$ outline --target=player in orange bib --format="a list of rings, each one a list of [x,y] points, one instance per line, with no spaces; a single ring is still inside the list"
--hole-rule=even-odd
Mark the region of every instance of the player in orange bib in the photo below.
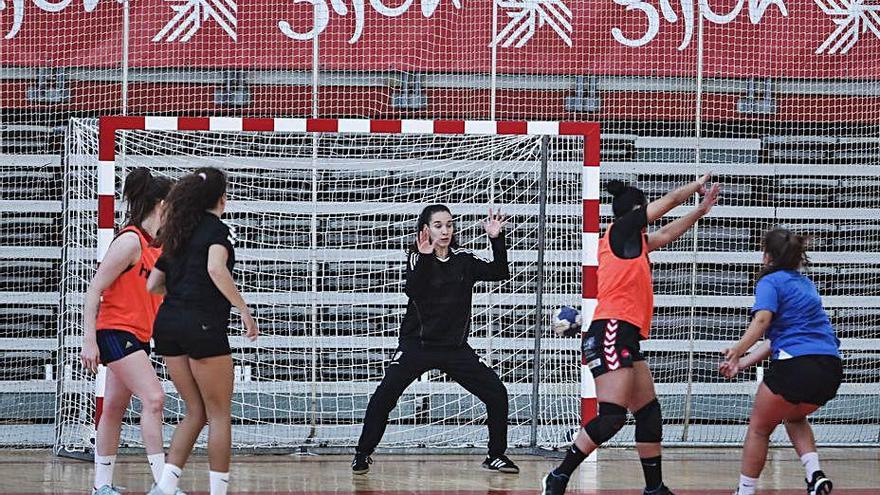
[[[164,199],[171,187],[171,180],[161,177],[153,177],[146,168],[137,168],[126,177],[123,193],[128,205],[128,220],[110,245],[87,290],[84,307],[84,334],[81,357],[84,367],[94,373],[100,363],[107,367],[103,408],[96,436],[94,495],[119,495],[111,483],[123,418],[133,393],[141,400],[141,432],[154,479],[160,475],[164,465],[162,419],[164,392],[148,356],[154,319],[162,297],[147,293],[146,281],[161,251],[149,245],[159,229]]]
[[[613,221],[598,244],[598,304],[588,331],[583,340],[584,357],[595,379],[599,414],[580,431],[561,465],[544,478],[543,495],[560,495],[564,493],[570,476],[581,462],[600,445],[613,437],[625,425],[628,410],[635,416],[635,438],[646,482],[645,495],[672,495],[662,480],[661,461],[662,418],[660,405],[656,397],[652,375],[640,351],[640,341],[649,337],[653,306],[653,288],[650,262],[648,253],[675,241],[711,210],[718,198],[720,187],[716,184],[707,190],[706,184],[710,177],[709,173],[698,180],[681,187],[650,203],[641,190],[613,179],[606,187],[613,197]],[[696,192],[705,197],[698,207],[650,234],[646,233],[646,227],[692,197]]]

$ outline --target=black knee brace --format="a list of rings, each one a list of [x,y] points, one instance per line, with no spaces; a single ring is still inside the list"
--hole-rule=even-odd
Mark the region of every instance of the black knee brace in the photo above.
[[[659,402],[656,398],[642,408],[634,413],[635,421],[635,438],[636,442],[651,443],[659,443],[662,439],[662,418],[661,407]]]
[[[591,439],[596,445],[600,445],[611,438],[624,426],[626,419],[627,409],[614,403],[600,402],[598,416],[585,425],[584,429]]]

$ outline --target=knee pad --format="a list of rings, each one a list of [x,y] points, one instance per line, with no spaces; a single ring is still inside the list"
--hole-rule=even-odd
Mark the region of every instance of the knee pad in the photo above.
[[[626,419],[627,409],[614,403],[600,402],[598,415],[583,428],[596,445],[600,445],[610,439],[624,426]]]
[[[661,407],[659,402],[656,398],[639,410],[634,413],[636,426],[635,427],[635,438],[636,442],[651,443],[659,443],[662,439],[662,416]]]

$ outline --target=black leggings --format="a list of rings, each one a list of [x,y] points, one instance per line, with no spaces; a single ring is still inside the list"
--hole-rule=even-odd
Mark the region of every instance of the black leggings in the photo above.
[[[384,377],[369,402],[364,419],[364,425],[357,447],[358,453],[372,454],[384,434],[390,413],[407,387],[427,370],[438,369],[444,372],[453,380],[480,399],[486,405],[488,420],[489,437],[488,450],[490,455],[499,455],[505,453],[507,446],[508,398],[506,389],[496,373],[480,361],[473,349],[468,346],[452,349],[427,349],[414,346],[398,349],[393,359],[386,367]]]

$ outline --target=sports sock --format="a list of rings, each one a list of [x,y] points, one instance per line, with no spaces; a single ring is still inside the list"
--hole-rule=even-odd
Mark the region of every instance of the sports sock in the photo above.
[[[166,462],[164,466],[161,478],[157,485],[162,492],[167,495],[174,495],[177,490],[180,478],[182,474],[182,469]]]
[[[755,495],[755,490],[757,482],[757,478],[752,478],[741,474],[738,488],[737,495]]]
[[[226,495],[228,487],[229,476],[229,472],[221,473],[222,472],[209,471],[210,491],[210,495]]]
[[[116,455],[104,456],[94,455],[95,473],[94,488],[97,489],[105,485],[109,485],[112,486],[113,473],[115,465]]]
[[[155,484],[158,484],[161,478],[163,472],[165,461],[165,454],[161,452],[154,454],[148,454],[147,457],[153,476]]]
[[[811,481],[815,472],[820,470],[819,458],[817,452],[811,452],[799,457],[805,469],[806,476],[806,480]]]
[[[646,490],[649,492],[659,489],[662,485],[662,473],[661,456],[657,456],[648,458],[640,458],[641,465],[643,470],[646,486]]]
[[[576,445],[572,444],[563,461],[552,473],[556,475],[562,475],[570,477],[576,468],[586,459],[587,455],[580,451]]]

